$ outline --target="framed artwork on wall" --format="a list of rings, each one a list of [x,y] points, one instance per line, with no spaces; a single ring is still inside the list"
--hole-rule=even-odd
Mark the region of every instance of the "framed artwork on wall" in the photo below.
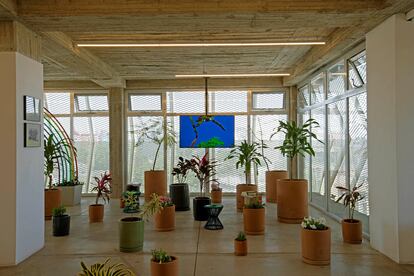
[[[24,147],[40,147],[41,145],[42,140],[41,131],[41,125],[39,124],[24,123]]]
[[[40,122],[40,117],[41,119],[40,112],[41,108],[40,107],[40,100],[37,98],[30,96],[24,96],[24,120],[29,121]]]

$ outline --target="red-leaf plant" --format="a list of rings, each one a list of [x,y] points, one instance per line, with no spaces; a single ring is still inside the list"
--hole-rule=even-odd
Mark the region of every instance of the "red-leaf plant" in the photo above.
[[[204,195],[203,190],[208,183],[211,182],[216,182],[216,180],[211,178],[215,176],[216,172],[215,169],[216,165],[216,161],[210,161],[208,158],[208,153],[206,153],[201,159],[197,156],[193,156],[193,158],[192,159],[187,161],[191,163],[190,167],[191,169],[195,174],[200,184],[200,194],[201,198]]]
[[[361,188],[362,184],[358,186],[355,185],[352,189],[350,189],[339,186],[335,187],[343,194],[335,201],[339,203],[342,199],[344,205],[349,208],[348,210],[349,214],[348,214],[350,222],[354,222],[354,212],[356,207],[356,203],[364,198],[359,191],[360,187]]]
[[[91,190],[93,191],[97,191],[96,199],[96,203],[94,204],[98,205],[99,198],[103,199],[105,203],[109,202],[110,198],[109,196],[112,192],[111,182],[112,180],[111,174],[107,172],[106,172],[102,175],[101,173],[101,178],[95,176],[94,179],[96,183],[96,186]]]

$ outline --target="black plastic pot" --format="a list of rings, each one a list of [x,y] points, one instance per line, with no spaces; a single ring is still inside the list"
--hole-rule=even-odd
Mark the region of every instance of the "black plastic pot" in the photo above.
[[[195,197],[193,200],[193,215],[195,220],[200,221],[206,221],[208,218],[208,212],[207,208],[204,208],[205,205],[207,205],[211,204],[211,199],[208,197]]]
[[[189,189],[188,184],[184,183],[177,183],[169,185],[169,189],[170,197],[172,201],[175,205],[175,210],[178,211],[186,211],[190,210],[190,209]]]
[[[68,215],[65,215],[61,216],[53,216],[53,236],[64,236],[69,235],[70,225],[70,216]]]

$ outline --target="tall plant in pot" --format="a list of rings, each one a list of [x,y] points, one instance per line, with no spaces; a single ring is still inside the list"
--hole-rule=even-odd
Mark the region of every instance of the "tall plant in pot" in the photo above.
[[[295,179],[291,169],[290,172],[290,179],[280,179],[277,183],[277,200],[278,206],[277,211],[278,221],[286,223],[300,223],[308,214],[308,181],[305,179]],[[308,154],[315,157],[315,153],[310,142],[310,138],[322,143],[311,130],[320,126],[314,119],[308,119],[302,126],[298,126],[295,121],[289,122],[279,121],[279,126],[274,134],[283,133],[285,137],[282,145],[274,148],[281,151],[282,155],[289,157],[290,168],[292,168],[297,156],[299,155],[304,156]]]
[[[335,201],[338,202],[342,201],[346,208],[348,208],[348,219],[343,219],[341,223],[342,227],[342,233],[344,242],[354,244],[358,244],[362,243],[362,222],[359,220],[354,218],[355,209],[356,207],[356,203],[364,198],[359,191],[362,185],[356,186],[356,185],[351,189],[343,187],[335,187],[342,193],[340,197]]]
[[[137,141],[136,146],[140,146],[146,141],[150,141],[156,145],[156,149],[153,160],[152,169],[144,172],[144,177],[145,201],[150,200],[151,195],[155,193],[159,195],[167,195],[167,181],[166,174],[165,170],[155,170],[156,166],[161,147],[165,143],[169,146],[175,145],[176,141],[176,133],[171,125],[172,124],[164,124],[163,120],[157,119],[153,119],[145,123],[136,131],[134,131]]]
[[[177,182],[170,185],[169,188],[170,196],[172,201],[176,207],[176,211],[186,211],[190,209],[189,188],[186,182],[188,173],[191,169],[191,162],[187,160],[180,156],[177,165],[173,169],[171,174],[174,176]]]
[[[301,233],[301,244],[302,260],[306,263],[314,265],[326,265],[330,264],[331,246],[331,229],[327,226],[324,218],[319,218],[305,217],[300,225],[302,226]]]
[[[92,191],[96,191],[96,195],[95,204],[89,205],[89,220],[91,223],[98,222],[102,222],[104,215],[104,205],[99,203],[99,199],[102,198],[104,203],[109,202],[110,198],[111,190],[111,180],[112,182],[111,173],[106,172],[99,177],[94,177],[95,183],[95,187],[93,187]]]
[[[226,160],[237,159],[236,164],[236,169],[239,169],[239,167],[244,167],[245,181],[247,181],[243,184],[236,185],[236,192],[237,208],[240,212],[243,208],[243,199],[240,193],[250,191],[257,192],[257,185],[251,183],[251,172],[254,166],[261,166],[261,160],[267,160],[267,158],[262,155],[261,150],[261,146],[258,142],[248,143],[245,139],[241,144],[232,149],[229,154],[225,159]]]

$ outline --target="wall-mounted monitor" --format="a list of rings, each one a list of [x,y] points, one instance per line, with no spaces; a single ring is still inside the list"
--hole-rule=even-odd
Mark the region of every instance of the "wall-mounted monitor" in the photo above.
[[[186,116],[180,116],[180,148],[230,148],[234,147],[235,139],[235,117],[231,115],[205,115],[197,116],[190,115]]]

